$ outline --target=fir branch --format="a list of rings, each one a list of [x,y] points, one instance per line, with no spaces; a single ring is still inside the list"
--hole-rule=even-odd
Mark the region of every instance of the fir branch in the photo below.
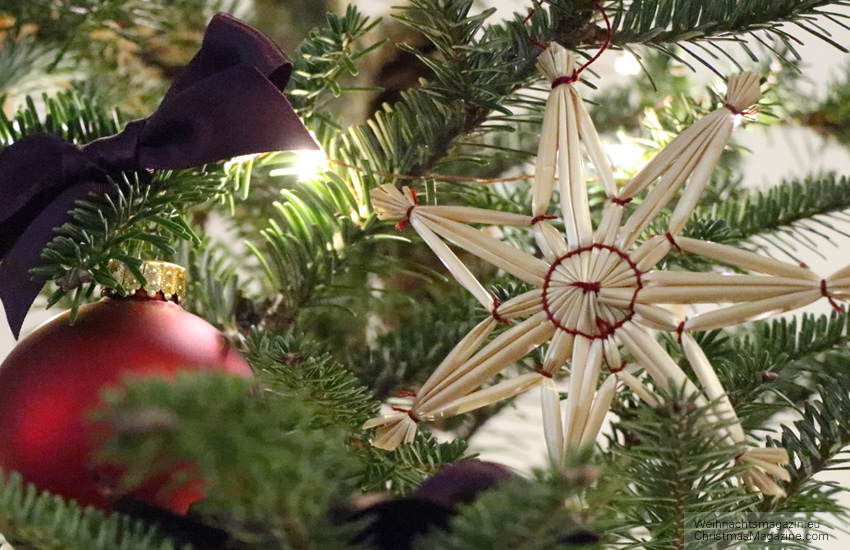
[[[835,467],[843,466],[847,460],[837,458],[850,444],[850,430],[844,420],[850,412],[850,378],[843,361],[840,361],[841,372],[833,375],[829,385],[818,387],[819,399],[806,403],[801,413],[801,418],[791,426],[783,426],[781,441],[776,443],[787,449],[791,458],[789,469],[792,479],[784,486],[789,497],[778,502],[765,502],[762,508],[768,510],[780,510],[792,512],[833,513],[840,520],[846,521],[850,514],[847,508],[834,499],[837,495],[848,490],[833,483],[813,479],[817,473]],[[837,366],[834,361],[831,366]]]
[[[240,327],[251,324],[252,319],[246,317],[252,312],[240,310],[246,292],[245,285],[239,277],[237,260],[231,251],[221,242],[211,240],[208,236],[203,236],[199,243],[182,240],[178,243],[179,248],[175,263],[187,269],[186,301],[181,304],[185,309],[206,320],[227,334],[234,337]]]
[[[317,345],[291,336],[278,336],[255,330],[248,339],[249,360],[256,371],[266,378],[269,386],[277,391],[288,393],[293,392],[319,407],[324,415],[333,423],[343,425],[352,431],[359,430],[361,425],[377,412],[377,403],[371,399],[369,392],[350,371],[341,366],[329,354],[321,352]]]
[[[67,502],[60,497],[39,491],[32,485],[24,483],[18,473],[12,473],[6,476],[0,473],[0,531],[15,548],[21,549],[30,548],[40,550],[174,550],[175,546],[151,528],[138,521],[119,514],[107,515],[91,507],[82,509],[72,502]]]
[[[295,550],[344,548],[349,528],[333,525],[328,516],[329,507],[353,489],[357,472],[363,468],[347,449],[345,431],[325,421],[319,408],[291,393],[285,396],[252,388],[252,380],[220,374],[195,373],[178,376],[174,381],[133,382],[104,396],[110,408],[99,413],[97,419],[110,425],[116,434],[100,457],[111,463],[128,464],[128,469],[122,481],[123,488],[131,488],[158,473],[169,472],[191,460],[196,475],[210,485],[207,498],[196,505],[197,510],[208,515],[207,522],[220,524],[243,548],[256,549],[275,547]],[[152,414],[161,420],[152,424],[144,420]]]
[[[763,34],[770,40],[778,40],[794,58],[800,58],[795,46],[802,43],[788,32],[787,27],[794,26],[843,51],[848,51],[842,44],[819,26],[816,18],[827,19],[845,28],[847,24],[827,8],[848,6],[847,0],[743,0],[725,1],[715,0],[708,2],[700,0],[642,0],[627,2],[617,2],[612,15],[615,32],[612,41],[615,45],[634,44],[648,45],[681,60],[670,48],[677,43],[686,54],[713,70],[713,66],[704,56],[683,45],[683,41],[698,46],[700,41],[734,41],[742,45],[744,36],[751,35],[763,42]],[[755,54],[748,47],[742,46],[748,56],[755,59]]]
[[[348,269],[363,273],[371,270],[377,261],[357,252],[366,248],[373,235],[373,217],[363,218],[362,201],[338,175],[326,171],[324,180],[310,182],[293,191],[281,190],[285,200],[273,204],[279,218],[270,220],[268,227],[260,232],[266,242],[263,249],[248,241],[249,249],[259,261],[277,296],[276,302],[260,322],[260,326],[276,330],[284,329],[293,323],[305,306],[336,305],[334,292],[340,290],[334,285]],[[368,289],[360,286],[358,291],[355,287],[346,287],[344,294],[348,299],[356,294],[368,293]]]
[[[658,410],[641,405],[614,425],[614,433],[608,437],[609,447],[605,454],[609,474],[618,478],[621,492],[610,502],[616,513],[608,527],[609,536],[620,547],[664,550],[685,548],[685,518],[705,515],[721,520],[758,502],[759,497],[738,486],[735,477],[745,471],[740,467],[729,467],[740,449],[722,442],[718,426],[704,420],[705,409],[698,408],[691,400],[682,397],[680,391],[665,398]],[[635,530],[638,526],[650,532],[647,540]]]
[[[511,115],[502,105],[506,97],[532,81],[534,63],[539,51],[530,38],[551,35],[549,10],[540,9],[526,23],[519,14],[505,24],[484,26],[484,17],[469,14],[472,4],[471,0],[416,0],[400,17],[403,22],[413,26],[441,50],[452,53],[448,63],[435,63],[425,55],[422,59],[436,71],[432,81],[424,84],[420,89],[403,92],[401,101],[391,106],[387,105],[368,122],[352,128],[328,151],[329,155],[357,168],[348,174],[360,196],[368,196],[368,191],[389,179],[377,176],[376,172],[426,176],[449,154],[457,139],[479,129],[493,111]]]
[[[846,313],[816,316],[808,313],[800,318],[780,319],[755,324],[752,329],[732,340],[731,345],[738,349],[752,349],[756,353],[768,352],[773,356],[772,363],[784,355],[791,361],[801,361],[811,358],[815,358],[826,351],[843,351],[850,341],[850,314]]]
[[[7,36],[4,40],[0,39],[0,93],[5,95],[22,96],[41,90],[48,89],[51,85],[49,72],[53,70],[67,76],[73,77],[81,74],[77,67],[72,68],[70,64],[63,64],[60,68],[53,67],[53,63],[56,53],[55,47],[43,43],[32,36],[24,37],[16,41]]]
[[[362,89],[346,87],[343,81],[346,77],[357,77],[360,73],[359,63],[367,55],[383,44],[384,40],[376,41],[367,45],[361,45],[367,35],[381,20],[371,21],[360,13],[354,5],[348,5],[343,16],[328,12],[326,27],[313,30],[300,44],[293,54],[295,69],[289,85],[289,92],[293,97],[294,106],[305,119],[310,127],[317,131],[318,121],[327,116],[326,110],[328,102],[339,97],[347,92],[362,91]],[[329,136],[319,130],[320,141],[324,142]]]
[[[415,442],[390,453],[374,448],[361,428],[364,422],[377,414],[379,403],[371,398],[368,391],[349,370],[333,360],[328,354],[320,352],[317,345],[291,336],[280,336],[257,331],[250,336],[248,359],[271,390],[284,398],[291,396],[305,400],[316,406],[325,422],[346,431],[351,449],[366,467],[359,481],[362,490],[390,490],[396,492],[406,492],[414,488],[443,465],[463,458],[467,446],[465,442],[439,443],[428,434],[418,434]]]
[[[44,93],[41,98],[44,108],[40,109],[31,97],[26,98],[24,107],[18,110],[11,120],[0,110],[0,143],[6,146],[27,136],[42,133],[54,133],[73,143],[88,143],[96,139],[118,133],[123,124],[123,118],[119,112],[108,110],[98,103],[73,91],[59,92],[52,97]]]
[[[817,131],[823,135],[833,137],[842,145],[850,145],[850,62],[845,67],[840,79],[829,83],[826,98],[813,105],[810,97],[802,97],[798,91],[793,99],[802,100],[806,105],[801,112],[794,113],[803,124]]]
[[[185,170],[176,172],[158,172],[150,183],[139,181],[138,176],[128,175],[122,185],[116,184],[113,194],[105,197],[94,197],[89,201],[78,201],[77,206],[70,214],[72,221],[57,230],[57,236],[47,246],[42,255],[43,265],[33,269],[33,274],[47,281],[57,281],[58,287],[49,300],[48,305],[52,305],[74,289],[72,310],[76,309],[92,291],[95,283],[107,288],[123,292],[108,268],[109,259],[116,259],[126,263],[131,270],[137,270],[141,254],[162,254],[169,257],[176,253],[170,239],[177,238],[198,242],[198,237],[180,214],[190,206],[200,204],[225,193],[225,181],[220,173]],[[82,287],[87,282],[91,282],[87,290]]]
[[[376,344],[358,353],[352,354],[349,364],[352,371],[356,373],[362,382],[374,392],[377,399],[384,400],[400,389],[412,390],[422,384],[452,348],[475,325],[480,314],[480,305],[465,292],[461,294],[455,293],[437,301],[419,304],[409,320],[398,328],[378,337]]]
[[[713,206],[709,209],[703,208],[696,210],[685,231],[688,236],[734,245],[748,244],[762,248],[767,244],[775,246],[794,260],[798,245],[805,246],[807,250],[818,251],[811,237],[829,238],[830,234],[846,234],[840,228],[832,223],[832,219],[846,220],[846,210],[850,209],[850,178],[828,174],[818,177],[810,176],[802,180],[793,180],[774,187],[765,192],[759,191],[741,199],[734,197]]]
[[[574,466],[561,471],[546,473],[533,480],[519,478],[505,481],[480,495],[471,505],[460,507],[460,512],[452,521],[448,531],[436,530],[413,543],[416,550],[542,550],[577,547],[590,550],[602,547],[596,543],[600,537],[574,508],[577,498],[589,484],[597,480],[598,471],[590,467]]]

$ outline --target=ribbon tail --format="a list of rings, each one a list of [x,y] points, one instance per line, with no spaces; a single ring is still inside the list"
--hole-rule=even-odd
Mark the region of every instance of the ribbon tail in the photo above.
[[[52,134],[36,134],[24,138],[3,149],[0,153],[0,230],[0,261],[18,239],[23,230],[39,211],[61,192],[63,177],[63,158],[68,154],[78,153],[77,147]]]
[[[46,281],[31,276],[29,270],[40,265],[42,251],[55,235],[55,228],[59,227],[70,220],[69,211],[73,209],[76,201],[86,199],[90,193],[110,191],[111,185],[91,182],[75,186],[62,192],[57,198],[41,211],[22,233],[0,264],[0,295],[11,331],[17,340],[19,336],[22,324],[29,310]]]

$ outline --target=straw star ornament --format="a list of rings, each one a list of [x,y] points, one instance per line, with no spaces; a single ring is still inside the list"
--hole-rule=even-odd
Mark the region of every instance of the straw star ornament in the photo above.
[[[850,298],[850,266],[823,280],[808,269],[729,246],[682,237],[681,232],[705,188],[738,119],[760,98],[758,75],[746,71],[728,80],[726,105],[699,120],[654,157],[632,180],[619,189],[595,128],[573,83],[578,80],[574,55],[553,43],[541,54],[537,67],[553,85],[545,109],[529,216],[468,207],[419,205],[413,190],[386,185],[372,191],[372,202],[380,219],[398,221],[400,229],[410,224],[456,278],[490,313],[449,354],[417,393],[409,410],[370,420],[364,428],[379,428],[372,444],[388,450],[413,439],[419,423],[461,414],[519,394],[539,385],[541,390],[545,438],[551,459],[562,463],[569,452],[593,445],[618,387],[628,386],[637,397],[654,406],[659,400],[642,378],[649,375],[661,389],[681,388],[701,406],[712,405],[705,421],[714,422],[727,445],[745,444],[745,433],[710,363],[690,333],[733,325],[802,307],[825,296],[835,308],[835,300]],[[750,466],[743,481],[769,495],[785,494],[776,480],[789,480],[785,449],[748,447],[735,460]],[[447,242],[480,258],[536,288],[499,304],[452,251]],[[747,274],[655,271],[654,267],[673,249],[702,256],[745,270]],[[469,224],[531,227],[542,257],[533,256],[476,229]],[[590,158],[607,198],[598,227],[592,226],[582,155]],[[548,341],[540,369],[485,387],[489,380]],[[702,388],[698,388],[656,340],[656,331],[675,333]],[[684,319],[663,306],[667,304],[721,304],[729,304]],[[646,236],[646,228],[678,194],[665,234]],[[565,236],[549,222],[548,209],[557,177]],[[570,368],[568,396],[563,404],[553,378],[567,364]],[[642,202],[624,219],[628,203],[648,188]],[[498,323],[510,324],[509,328],[491,338]],[[622,360],[620,349],[628,350],[629,362]]]

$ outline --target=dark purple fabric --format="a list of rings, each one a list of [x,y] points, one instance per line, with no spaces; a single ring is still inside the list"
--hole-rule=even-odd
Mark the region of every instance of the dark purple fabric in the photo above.
[[[29,136],[0,151],[0,294],[12,332],[18,337],[23,320],[44,282],[31,277],[28,270],[39,265],[42,251],[55,234],[55,229],[68,221],[68,212],[77,200],[86,199],[91,194],[103,195],[111,190],[110,177],[120,180],[121,171],[167,170],[187,168],[242,155],[282,150],[319,149],[282,93],[292,71],[292,64],[277,45],[257,30],[229,15],[220,13],[213,18],[206,32],[201,49],[176,79],[157,110],[148,118],[129,123],[121,133],[80,146],[66,142],[56,135],[45,134]]]

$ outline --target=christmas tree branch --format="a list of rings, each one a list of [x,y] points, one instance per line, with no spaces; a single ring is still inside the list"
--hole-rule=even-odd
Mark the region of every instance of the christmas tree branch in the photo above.
[[[533,480],[519,478],[502,482],[495,488],[484,493],[470,505],[461,507],[460,512],[452,521],[449,532],[435,530],[415,542],[417,550],[495,550],[560,548],[574,546],[589,550],[602,547],[595,544],[601,537],[595,530],[591,520],[582,519],[584,514],[594,516],[593,512],[576,509],[575,503],[591,484],[599,482],[599,469],[590,466],[577,464],[570,467],[540,474]]]
[[[300,44],[293,54],[295,68],[289,87],[294,106],[324,143],[329,136],[322,128],[321,121],[331,122],[325,130],[338,129],[336,123],[327,120],[327,107],[330,102],[348,92],[366,91],[362,88],[347,86],[342,82],[344,78],[356,77],[362,72],[358,65],[365,57],[383,44],[386,40],[378,40],[363,46],[364,39],[381,20],[371,21],[360,13],[354,5],[349,5],[343,15],[328,13],[327,27],[314,29]]]
[[[697,209],[685,232],[692,237],[735,245],[750,243],[757,246],[773,245],[794,259],[797,246],[802,245],[808,250],[818,252],[815,244],[809,237],[829,238],[830,234],[847,234],[830,220],[847,220],[846,210],[850,209],[850,178],[827,174],[783,183],[768,190],[755,192],[741,199],[734,197],[708,208]]]
[[[128,489],[157,473],[168,472],[190,460],[196,475],[210,486],[206,499],[196,505],[198,512],[206,515],[208,521],[226,529],[233,539],[252,549],[268,548],[272,545],[302,550],[344,548],[350,529],[332,524],[327,513],[331,505],[346,497],[363,465],[347,450],[345,430],[324,421],[318,407],[291,393],[284,395],[254,385],[253,381],[232,376],[203,373],[177,377],[176,381],[135,382],[105,396],[110,408],[99,413],[97,419],[110,425],[115,435],[100,458],[129,465],[120,487]]]
[[[805,403],[801,415],[801,419],[794,422],[793,426],[782,426],[781,446],[787,449],[791,457],[790,469],[791,479],[786,485],[787,499],[776,503],[764,502],[763,509],[785,509],[791,511],[814,510],[833,513],[840,519],[850,516],[847,508],[834,500],[835,494],[848,490],[833,483],[814,479],[819,472],[846,464],[846,459],[837,458],[850,444],[850,430],[843,421],[850,412],[850,375],[844,369],[839,373],[834,373],[829,384],[818,388],[819,399]],[[830,366],[841,368],[844,362],[831,362]]]
[[[374,218],[370,216],[362,217],[365,211],[362,201],[340,177],[327,171],[323,179],[304,183],[294,191],[282,190],[283,200],[273,203],[277,216],[269,221],[268,227],[260,232],[265,241],[263,248],[249,241],[247,246],[260,263],[278,298],[261,316],[258,325],[271,330],[283,330],[290,326],[307,306],[343,305],[353,297],[369,297],[369,289],[362,286],[344,286],[340,282],[348,272],[357,272],[364,278],[366,273],[380,268],[382,258],[357,253],[369,248],[371,240],[387,232],[387,227],[375,232]]]
[[[671,2],[659,0],[644,0],[627,3],[615,3],[612,16],[615,31],[612,42],[619,45],[636,44],[652,46],[677,58],[670,48],[678,44],[686,54],[714,70],[706,57],[681,44],[685,42],[699,46],[698,41],[711,40],[713,46],[717,40],[734,40],[753,61],[759,59],[741,38],[750,35],[770,48],[769,43],[760,35],[765,35],[768,41],[777,40],[794,58],[800,58],[795,46],[803,43],[785,29],[789,26],[795,26],[845,52],[846,48],[821,27],[817,18],[826,19],[837,25],[847,28],[843,15],[833,12],[828,8],[848,6],[846,0],[831,1],[827,0],[739,0],[731,2],[715,1],[708,3],[697,0],[678,0]],[[716,53],[706,52],[709,58],[717,58]]]
[[[826,98],[814,104],[811,98],[799,93],[795,94],[795,99],[804,103],[801,112],[794,113],[801,123],[813,129],[823,135],[833,137],[840,144],[846,147],[850,144],[850,63],[848,63],[838,79],[829,84]]]
[[[427,434],[418,434],[415,442],[390,453],[374,448],[361,428],[362,424],[377,413],[378,404],[350,371],[335,361],[326,353],[320,351],[317,345],[289,336],[278,336],[256,330],[249,339],[249,360],[270,390],[284,397],[295,395],[317,406],[324,421],[346,431],[351,448],[369,468],[361,474],[359,484],[363,490],[388,489],[399,492],[409,491],[434,472],[443,464],[453,462],[461,458],[466,450],[466,444],[460,441],[441,445]]]
[[[220,173],[187,170],[178,172],[158,172],[150,183],[127,179],[116,186],[112,195],[79,202],[71,214],[72,223],[63,225],[42,253],[43,265],[33,269],[33,274],[47,281],[55,281],[58,287],[48,301],[48,305],[54,304],[69,292],[74,291],[72,306],[74,311],[92,291],[95,283],[107,288],[119,290],[119,285],[108,267],[109,260],[116,259],[125,263],[139,277],[138,269],[143,254],[161,254],[171,257],[176,252],[171,243],[174,237],[198,242],[198,238],[181,214],[190,206],[200,204],[225,193],[225,179]]]
[[[678,391],[663,400],[662,405],[656,410],[642,404],[614,425],[614,433],[608,437],[610,443],[605,462],[608,474],[620,480],[620,493],[610,502],[616,514],[606,526],[610,537],[628,547],[639,547],[654,550],[684,548],[684,518],[705,514],[721,520],[727,515],[758,503],[758,497],[737,485],[734,478],[745,471],[745,467],[730,467],[735,456],[741,449],[722,443],[719,425],[705,421],[706,410],[698,407]],[[634,530],[639,526],[649,531],[649,538],[640,537]]]
[[[90,507],[82,509],[72,502],[66,502],[61,498],[45,492],[39,492],[34,486],[24,483],[18,473],[6,475],[0,474],[0,532],[17,549],[60,550],[174,550],[175,546],[150,527],[121,514],[107,515]]]
[[[18,110],[11,120],[0,110],[0,138],[4,147],[27,136],[43,133],[54,133],[73,143],[88,143],[100,138],[118,133],[123,125],[124,120],[120,112],[107,110],[99,103],[73,91],[59,93],[52,97],[46,94],[42,95],[43,110],[39,108],[31,97],[27,97],[25,106]]]

